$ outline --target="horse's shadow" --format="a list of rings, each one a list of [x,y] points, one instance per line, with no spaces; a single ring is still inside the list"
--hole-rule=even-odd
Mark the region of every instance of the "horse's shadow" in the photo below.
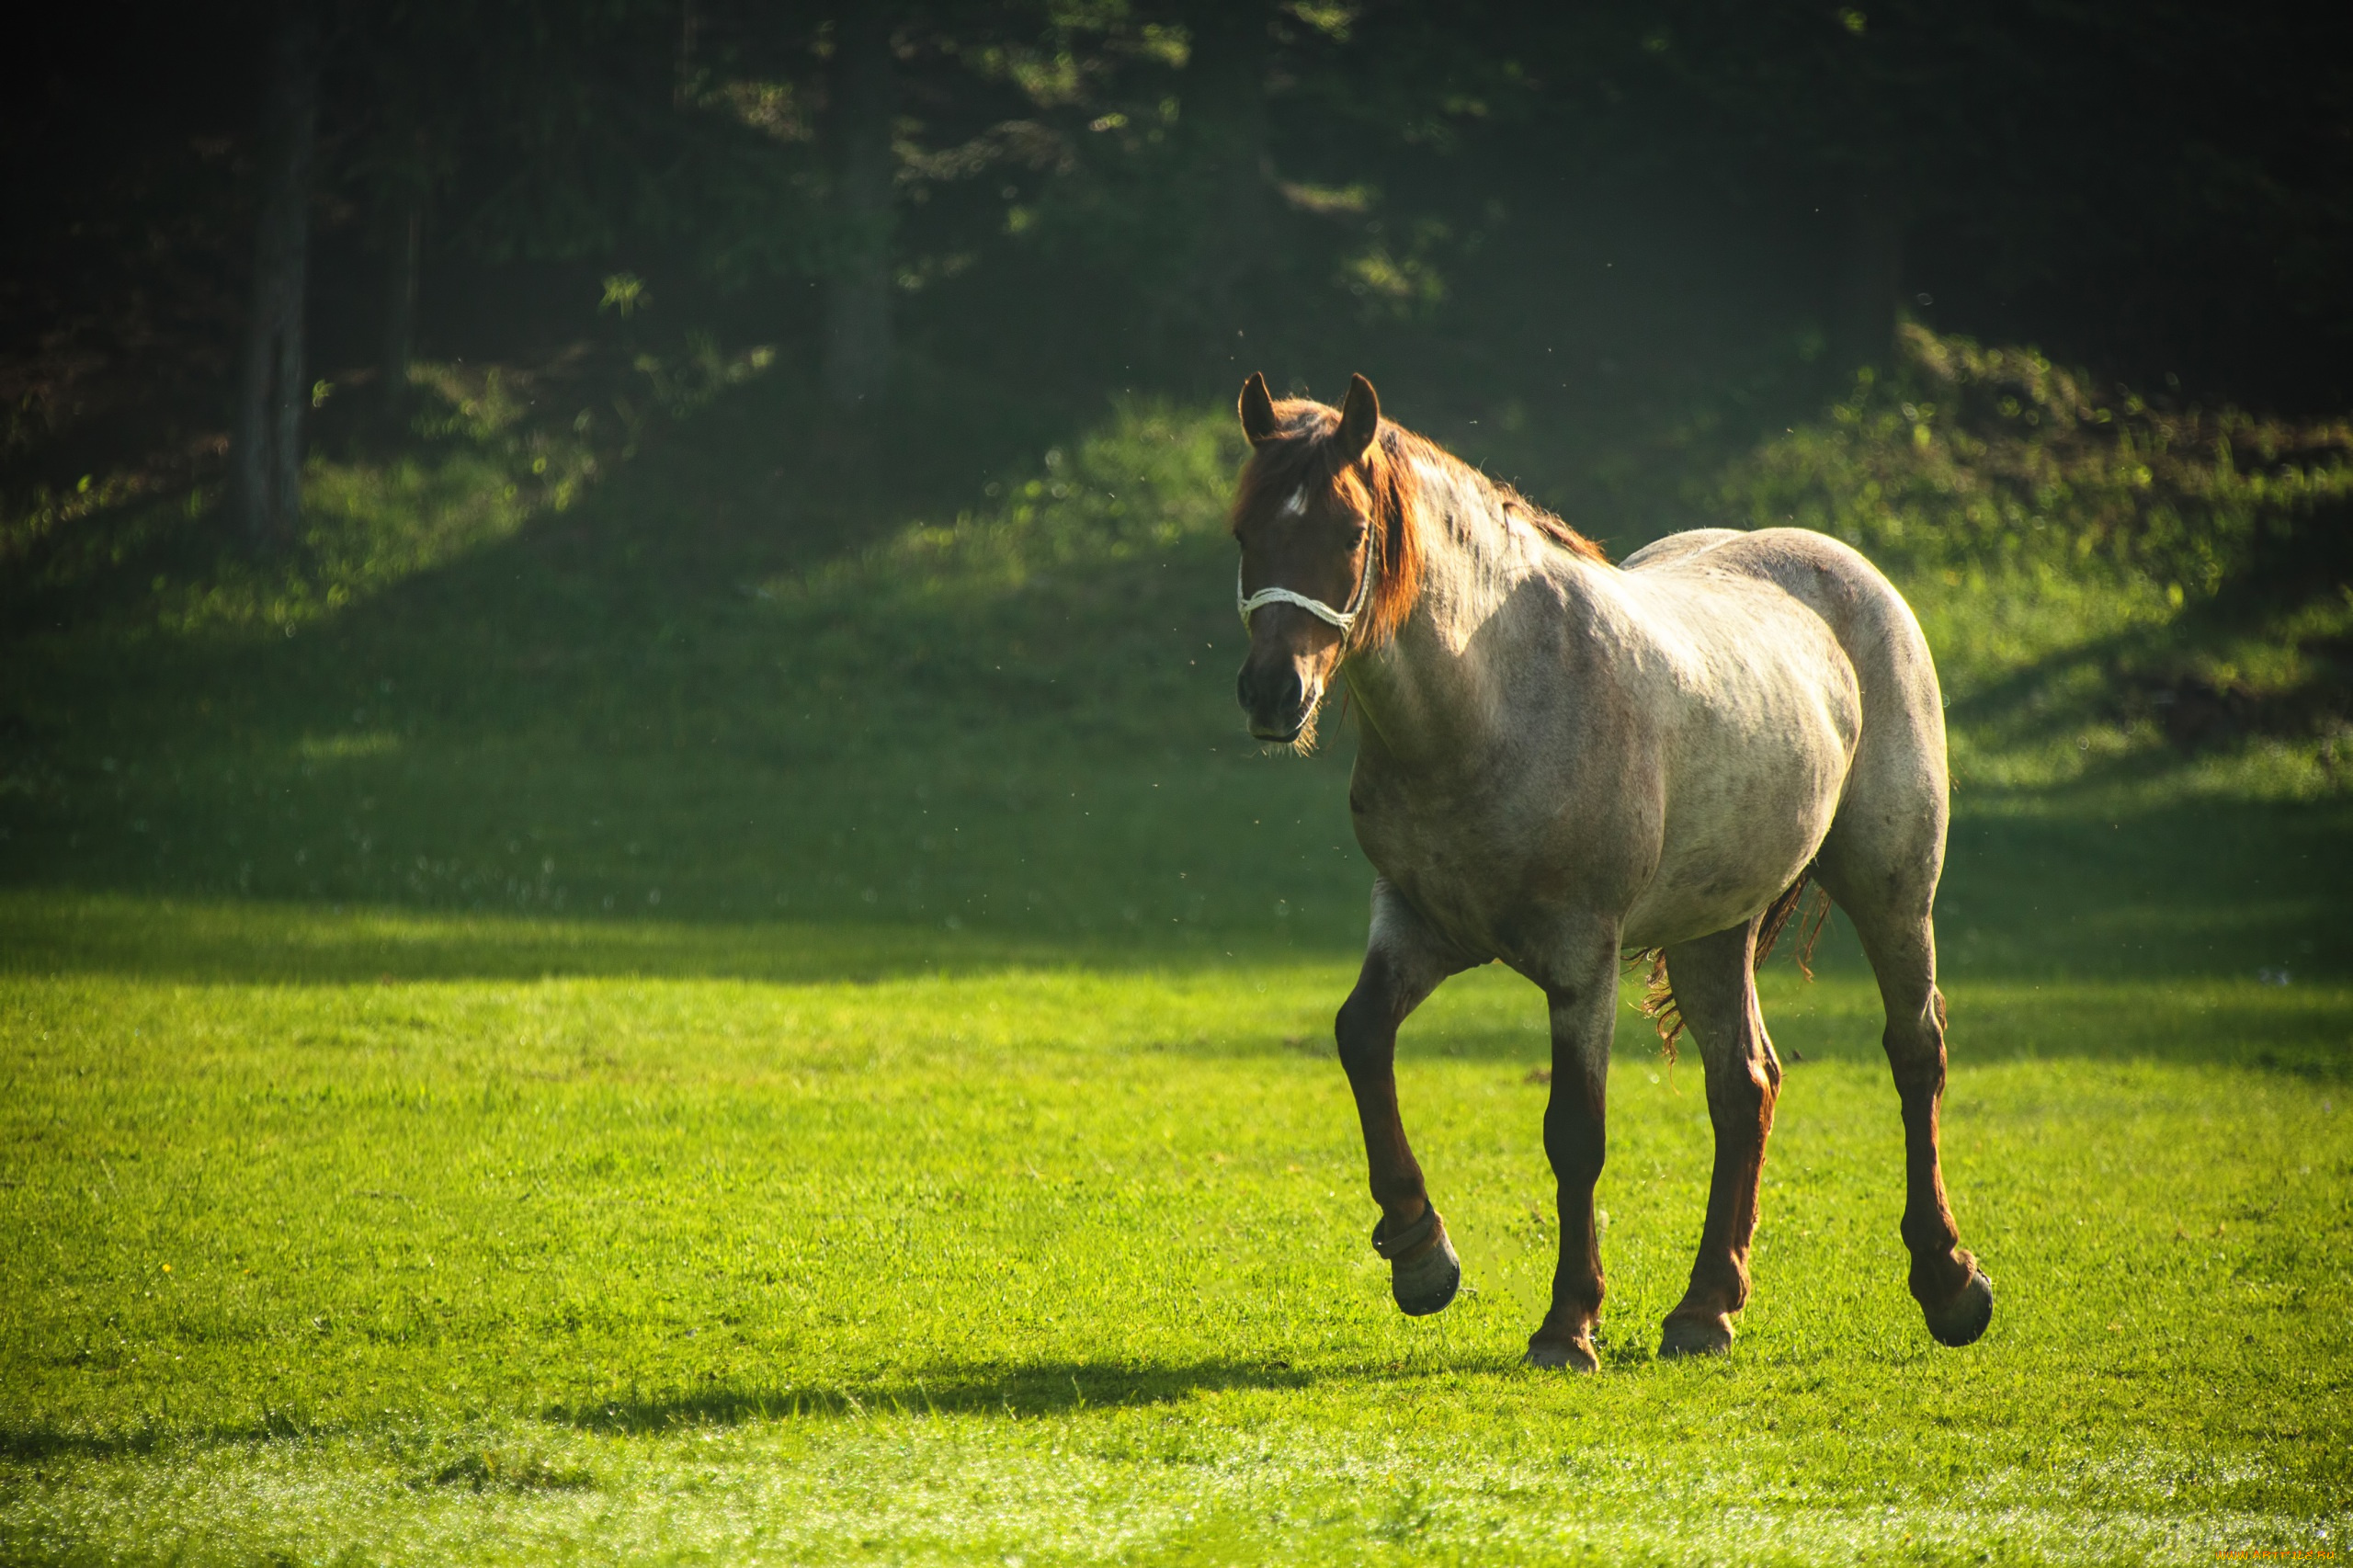
[[[949,1364],[884,1376],[864,1383],[829,1385],[732,1382],[685,1392],[609,1398],[585,1403],[550,1406],[540,1414],[551,1424],[610,1433],[648,1434],[695,1426],[729,1426],[779,1419],[978,1415],[1031,1417],[1111,1408],[1140,1408],[1176,1403],[1204,1392],[1300,1391],[1329,1379],[1334,1373],[1294,1369],[1283,1359],[1231,1358],[1127,1367],[1076,1361],[1003,1364]],[[1403,1371],[1352,1369],[1343,1374],[1352,1381],[1401,1377]]]
[[[983,1415],[1017,1418],[1175,1404],[1201,1392],[1298,1391],[1329,1381],[1380,1381],[1413,1375],[1403,1369],[1300,1371],[1279,1358],[1219,1359],[1127,1367],[1076,1360],[1022,1364],[949,1363],[850,1382],[826,1384],[746,1381],[713,1383],[699,1389],[621,1395],[542,1407],[537,1416],[548,1426],[613,1435],[640,1436],[790,1419],[838,1420]],[[119,1431],[80,1431],[44,1422],[0,1425],[0,1461],[26,1464],[66,1459],[85,1460],[151,1456],[185,1441],[244,1444],[358,1436],[373,1425],[365,1421],[310,1421],[297,1413],[267,1412],[258,1420],[227,1422],[184,1432],[153,1419]]]

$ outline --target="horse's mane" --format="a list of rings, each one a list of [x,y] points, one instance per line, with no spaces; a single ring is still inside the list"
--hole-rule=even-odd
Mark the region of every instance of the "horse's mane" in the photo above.
[[[1384,418],[1363,460],[1335,475],[1328,446],[1341,421],[1338,411],[1309,400],[1290,399],[1273,403],[1279,435],[1258,446],[1242,477],[1233,514],[1237,520],[1257,506],[1275,504],[1312,480],[1328,480],[1353,492],[1374,522],[1376,583],[1367,613],[1363,645],[1378,647],[1390,640],[1410,614],[1421,592],[1424,553],[1420,468],[1426,464],[1488,500],[1499,517],[1524,522],[1546,540],[1569,553],[1599,562],[1608,559],[1598,545],[1512,488],[1461,461],[1433,442]]]

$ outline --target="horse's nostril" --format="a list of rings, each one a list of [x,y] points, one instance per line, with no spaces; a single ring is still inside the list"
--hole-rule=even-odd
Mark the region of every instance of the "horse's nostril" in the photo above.
[[[1302,701],[1304,688],[1296,669],[1287,665],[1246,665],[1236,678],[1237,700],[1245,710],[1255,714],[1295,712]]]

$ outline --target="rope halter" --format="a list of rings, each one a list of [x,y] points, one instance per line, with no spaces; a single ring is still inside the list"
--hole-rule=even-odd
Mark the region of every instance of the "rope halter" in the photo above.
[[[1346,609],[1336,609],[1323,601],[1285,587],[1270,586],[1245,596],[1242,565],[1237,562],[1236,594],[1237,608],[1246,633],[1254,611],[1268,604],[1285,603],[1296,606],[1338,630],[1345,639],[1363,612],[1372,584],[1373,542],[1369,536],[1364,544],[1364,559],[1356,588]]]

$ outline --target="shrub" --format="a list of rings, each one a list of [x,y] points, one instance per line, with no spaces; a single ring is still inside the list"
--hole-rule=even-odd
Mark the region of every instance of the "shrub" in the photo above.
[[[2301,424],[2226,408],[2165,407],[2120,388],[2106,395],[2083,373],[2060,369],[2033,348],[1991,348],[1907,324],[1893,376],[1864,371],[1826,418],[1765,445],[1726,472],[1719,498],[1730,512],[1756,528],[1790,523],[1838,535],[1900,574],[1940,568],[2143,576],[2164,585],[2170,600],[2214,594],[2267,543],[2325,526],[2330,511],[2353,498],[2353,423],[2343,419]]]

